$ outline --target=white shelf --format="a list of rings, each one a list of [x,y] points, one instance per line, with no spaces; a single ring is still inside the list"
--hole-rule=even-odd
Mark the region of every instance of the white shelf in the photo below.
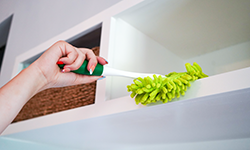
[[[249,112],[250,103],[249,99],[250,95],[250,88],[246,89],[203,97],[159,105],[131,111],[93,118],[42,128],[14,134],[3,137],[10,139],[12,138],[35,143],[41,143],[45,145],[51,145],[71,149],[103,149],[136,148],[149,149],[157,147],[162,149],[165,148],[184,149],[182,148],[197,149],[204,148],[204,146],[210,146],[216,149],[225,150],[238,146],[237,149],[243,149],[249,146],[250,136],[249,126],[250,126]]]
[[[177,72],[182,72],[186,71],[185,66],[187,62],[191,63],[196,62],[202,67],[204,72],[210,76],[240,69],[250,66],[250,11],[246,3],[250,4],[250,2],[242,1],[218,1],[214,0],[210,1],[178,0],[180,1],[168,0],[159,0],[155,1],[147,1],[128,9],[112,17],[111,24],[111,32],[109,52],[109,56],[112,67],[123,70],[138,72],[146,72],[163,74],[164,75],[174,71]],[[110,77],[107,82],[107,100],[129,95],[126,91],[127,85],[131,84],[132,79],[124,79],[117,77]]]
[[[136,105],[133,99],[129,98],[126,86],[131,83],[131,79],[112,77],[97,82],[95,104],[11,124],[5,131],[2,138],[10,142],[14,139],[23,139],[15,142],[23,144],[27,141],[35,142],[34,147],[40,144],[50,145],[65,149],[84,148],[93,148],[107,147],[107,149],[139,147],[145,148],[145,144],[150,147],[165,147],[179,149],[186,147],[195,148],[204,145],[214,145],[226,149],[235,145],[245,147],[250,140],[248,127],[250,121],[246,116],[250,115],[248,110],[249,106],[250,70],[250,33],[249,28],[250,18],[245,16],[250,13],[245,1],[229,2],[227,0],[219,2],[215,0],[209,1],[203,1],[183,0],[179,1],[171,0],[126,0],[119,3],[99,14],[89,19],[23,54],[17,58],[13,75],[17,73],[18,64],[42,52],[58,39],[67,40],[84,32],[97,25],[102,24],[101,43],[100,55],[109,60],[109,65],[118,69],[140,72],[149,72],[167,74],[173,71],[180,72],[185,71],[184,63],[196,61],[210,77],[195,81],[188,90],[185,96],[174,102],[161,105],[149,106]],[[221,22],[218,18],[224,18]]]

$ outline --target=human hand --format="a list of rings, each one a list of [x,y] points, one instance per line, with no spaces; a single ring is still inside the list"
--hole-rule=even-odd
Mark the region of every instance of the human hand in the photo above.
[[[44,85],[41,90],[43,90],[47,88],[67,86],[79,84],[90,83],[102,77],[98,76],[91,76],[76,74],[69,71],[76,70],[82,65],[82,64],[85,59],[89,61],[87,68],[90,72],[93,72],[98,62],[99,63],[103,65],[107,64],[107,61],[104,59],[95,55],[92,50],[85,48],[78,48],[74,47],[66,42],[62,41],[59,41],[54,44],[40,57],[32,64],[36,68],[37,68],[39,72],[43,74],[45,80]],[[57,64],[58,61],[62,61],[65,65],[63,69],[61,71]]]

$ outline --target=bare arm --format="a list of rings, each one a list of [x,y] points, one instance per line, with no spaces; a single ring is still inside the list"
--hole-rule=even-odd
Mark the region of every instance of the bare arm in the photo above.
[[[37,60],[33,63],[27,68],[22,71],[14,78],[0,89],[0,135],[8,125],[9,125],[29,99],[38,92],[51,87],[59,87],[93,82],[101,77],[89,76],[81,75],[70,72],[70,70],[75,70],[79,68],[85,59],[90,60],[87,67],[89,71],[91,68],[93,72],[98,61],[99,63],[104,65],[108,63],[104,59],[100,57],[96,57],[91,50],[86,49],[82,48],[76,48],[65,42],[59,41],[53,45]],[[65,65],[62,72],[57,65],[57,61],[62,61]]]
[[[30,66],[30,67],[22,71],[19,75],[14,78],[8,83],[0,89],[0,133],[2,133],[5,128],[10,124],[27,101],[36,93],[46,84],[46,80],[44,77],[35,66]]]

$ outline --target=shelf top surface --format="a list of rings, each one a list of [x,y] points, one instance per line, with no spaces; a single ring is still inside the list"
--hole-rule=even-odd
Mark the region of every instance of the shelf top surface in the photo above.
[[[250,138],[250,129],[249,131],[250,121],[249,117],[250,115],[250,88],[246,89],[209,96],[180,101],[159,105],[139,109],[105,116],[87,119],[63,124],[37,129],[4,136],[3,137],[26,140],[39,143],[60,145],[62,146],[80,148],[89,147],[95,147],[95,143],[98,143],[98,146],[107,145],[148,144],[179,143],[208,141],[213,140],[221,140],[247,138]]]

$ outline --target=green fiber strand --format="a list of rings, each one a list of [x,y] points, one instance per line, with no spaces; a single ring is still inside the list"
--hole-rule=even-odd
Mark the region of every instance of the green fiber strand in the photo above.
[[[161,94],[159,92],[155,99],[158,101],[161,99]]]
[[[174,72],[172,72],[167,75],[164,76],[169,77],[170,77],[178,73]]]
[[[189,75],[187,74],[184,75],[180,77],[184,79],[188,81],[189,81],[193,78]]]
[[[146,104],[150,104],[152,101],[148,99],[145,103]]]
[[[158,82],[161,83],[162,83],[163,79],[161,75],[158,77]]]
[[[161,86],[161,84],[159,83],[157,83],[156,88],[160,88]]]
[[[131,86],[132,89],[138,89],[139,87],[137,85],[133,84]]]
[[[176,84],[172,81],[168,82],[173,86],[173,90],[176,90]]]
[[[185,87],[184,83],[183,85],[182,83],[181,87],[184,92]]]
[[[144,79],[140,77],[138,77],[137,80],[139,80],[144,86],[145,84]]]
[[[165,88],[167,87],[162,87],[162,91],[165,93],[167,93],[169,91]]]
[[[161,97],[163,100],[166,99],[166,94],[165,93],[161,93]]]
[[[171,81],[167,78],[165,78],[162,83],[162,86],[164,86],[169,82]]]
[[[133,91],[130,96],[132,97],[130,98],[134,98],[136,95],[135,91],[134,93]]]
[[[154,91],[150,93],[150,97],[155,97],[156,95],[159,91],[159,89],[155,89]]]
[[[163,101],[163,103],[167,103],[169,99],[166,97]]]
[[[142,90],[147,93],[151,92],[155,89],[152,88],[148,89],[149,88],[143,88]]]
[[[152,78],[148,77],[148,79],[150,83],[151,86],[153,83],[153,82]]]
[[[149,77],[147,77],[144,79],[147,85],[149,84],[150,86],[151,83],[149,79],[152,79]]]
[[[191,76],[195,74],[195,71],[192,67],[190,63],[186,63],[185,66],[187,71]]]
[[[153,101],[156,99],[156,94],[151,96],[151,93],[149,98],[152,102]]]
[[[156,87],[156,83],[152,83],[152,87]]]
[[[169,90],[172,90],[173,88],[173,86],[169,83],[167,83],[167,86]]]
[[[131,86],[128,85],[127,87],[127,91],[130,92],[132,91]]]
[[[191,85],[189,81],[186,85],[189,87],[191,86]]]
[[[175,97],[176,91],[173,90],[171,93],[173,98]]]
[[[182,82],[178,79],[174,79],[174,83],[177,83],[180,87],[182,84]]]
[[[192,80],[195,81],[196,80],[196,76],[192,76]]]
[[[139,95],[135,95],[137,96],[135,98],[136,104],[139,104],[141,100],[142,95],[141,94],[137,94]]]
[[[178,86],[176,86],[176,91],[180,92],[180,87]]]
[[[167,93],[168,98],[171,99],[172,99],[172,94],[171,93]]]
[[[180,96],[180,95],[179,91],[176,91],[176,97],[179,98]]]
[[[157,85],[158,81],[158,77],[155,75],[153,75],[154,80],[154,84],[155,82]]]
[[[136,92],[138,94],[142,94],[143,92],[143,90],[141,89],[137,89]]]
[[[195,70],[197,76],[200,72],[195,66],[193,66],[191,67]]]
[[[171,101],[172,99],[172,97],[170,93],[168,95],[167,93],[168,100]]]
[[[187,91],[187,86],[184,86],[184,91]]]
[[[149,96],[149,94],[148,93],[144,94],[144,95],[141,100],[142,102],[147,101],[147,100]]]
[[[147,87],[146,88],[150,89],[151,87],[151,85],[149,84],[145,86]]]
[[[193,66],[194,66],[199,70],[197,71],[202,72],[202,70],[200,66],[195,62],[194,61]]]
[[[202,73],[203,78],[208,77],[208,75],[207,75],[202,72],[201,75]]]
[[[180,80],[182,83],[187,84],[188,82],[188,81],[180,77],[180,78],[177,79]]]
[[[143,86],[142,82],[141,82],[136,79],[135,78],[134,82],[137,86],[142,87],[143,87]]]

